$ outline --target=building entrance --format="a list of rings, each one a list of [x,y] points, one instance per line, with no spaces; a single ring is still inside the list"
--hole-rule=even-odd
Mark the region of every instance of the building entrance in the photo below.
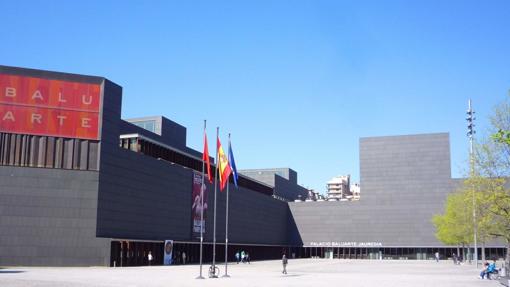
[[[164,251],[164,241],[144,241],[112,240],[111,244],[110,267],[139,266],[149,265],[148,254],[150,250],[153,257],[153,261],[150,265],[163,265]],[[229,244],[228,253],[228,261],[232,262],[236,261],[235,253],[244,251],[245,254],[249,254],[250,261],[255,260],[260,260],[281,259],[284,253],[291,258],[297,258],[301,257],[299,253],[302,248],[298,247],[278,246],[265,246],[247,245]],[[196,242],[186,242],[174,241],[172,256],[172,265],[195,264],[199,263],[200,257],[200,244]],[[213,255],[212,244],[206,242],[203,246],[203,263],[211,263],[213,259]],[[224,244],[216,244],[216,264],[220,265],[225,262],[225,248]]]

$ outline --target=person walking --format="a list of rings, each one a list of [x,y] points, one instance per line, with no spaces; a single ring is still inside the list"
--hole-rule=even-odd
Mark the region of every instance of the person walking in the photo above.
[[[238,250],[235,254],[235,258],[238,265],[239,264],[240,258],[240,254]]]
[[[282,261],[283,269],[282,273],[285,274],[287,274],[286,265],[287,267],[288,261],[288,260],[285,254],[283,254]]]
[[[148,264],[150,267],[153,259],[153,256],[150,250],[148,253]]]
[[[182,255],[182,264],[185,265],[186,263],[186,254],[183,250]]]
[[[437,251],[436,250],[435,255],[436,262],[439,262],[439,252]]]

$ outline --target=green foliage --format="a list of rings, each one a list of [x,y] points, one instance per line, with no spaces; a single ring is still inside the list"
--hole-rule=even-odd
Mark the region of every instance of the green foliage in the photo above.
[[[473,225],[471,219],[471,213],[469,209],[465,208],[467,203],[466,192],[460,191],[449,195],[446,202],[445,211],[445,215],[435,215],[433,218],[433,222],[436,227],[436,238],[447,245],[457,245],[470,243],[472,239],[473,229]]]
[[[500,129],[500,130],[491,136],[492,139],[499,143],[505,144],[510,146],[510,131]]]
[[[487,216],[491,222],[491,227],[489,230],[490,235],[505,239],[505,241],[510,243],[510,190],[505,187],[506,180],[503,178],[497,178],[495,179],[486,179],[487,184],[485,186],[484,201],[487,206],[488,215]]]
[[[510,214],[505,214],[505,210],[510,211],[510,195],[504,186],[505,182],[505,178],[495,178],[485,177],[478,175],[474,175],[464,181],[463,190],[474,198],[474,203],[470,204],[475,207],[476,216],[477,236],[480,242],[487,242],[496,237],[510,238],[506,234],[503,222],[510,222],[510,217],[504,218]]]

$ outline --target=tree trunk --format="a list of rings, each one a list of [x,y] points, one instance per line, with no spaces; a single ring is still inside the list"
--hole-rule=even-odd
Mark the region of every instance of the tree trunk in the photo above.
[[[506,275],[510,274],[509,270],[508,270],[510,267],[510,242],[507,242],[507,246],[505,262],[505,271]]]
[[[482,242],[481,250],[482,254],[481,253],[482,259],[482,265],[485,260],[486,262],[485,249],[485,244],[486,243]]]
[[[467,247],[467,253],[469,264],[473,263],[471,262],[472,258],[471,246],[469,244]]]
[[[465,245],[463,242],[462,247],[462,262],[465,262],[466,259],[465,254]]]

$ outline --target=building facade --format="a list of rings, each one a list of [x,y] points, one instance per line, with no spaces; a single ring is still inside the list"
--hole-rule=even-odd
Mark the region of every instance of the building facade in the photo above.
[[[267,169],[247,169],[238,171],[242,174],[250,178],[264,183],[270,186],[273,190],[273,195],[284,200],[289,201],[300,199],[306,199],[309,194],[309,190],[299,185],[297,181],[297,172],[289,168],[269,168]]]
[[[352,198],[352,193],[350,189],[350,175],[346,175],[344,176],[337,176],[333,178],[329,181],[327,183],[327,195],[328,199],[336,199],[338,200]]]
[[[201,169],[201,153],[186,147],[186,131],[184,127],[162,117],[143,119],[147,122],[154,120],[154,131],[149,124],[139,127],[140,119],[125,121],[121,119],[122,88],[105,78],[0,66],[0,183],[0,265],[40,265],[63,266],[118,265],[143,265],[149,250],[153,253],[155,262],[162,262],[163,240],[174,240],[175,255],[185,252],[189,261],[196,262],[199,254],[197,234],[193,233],[192,196],[194,179]],[[273,188],[240,175],[238,190],[231,185],[229,235],[231,258],[237,249],[249,251],[252,258],[278,258],[282,248],[289,247],[289,209],[286,202],[273,197]],[[213,236],[213,185],[206,183],[209,194],[206,203],[209,207],[205,212],[205,260],[211,260]],[[217,258],[223,258],[225,235],[225,192],[218,193],[217,210]]]
[[[186,146],[186,128],[164,117],[151,117],[121,120],[122,87],[104,78],[47,71],[0,66],[0,265],[87,266],[127,266],[147,264],[147,255],[150,250],[156,264],[163,264],[163,245],[165,240],[174,240],[174,255],[176,264],[183,252],[190,262],[198,262],[200,238],[196,232],[197,199],[195,190],[200,190],[202,154]],[[324,201],[300,202],[308,196],[308,189],[297,185],[297,173],[290,169],[245,170],[240,176],[238,189],[230,182],[229,205],[229,241],[228,258],[234,260],[235,251],[245,250],[252,259],[277,259],[284,252],[294,257],[314,256],[348,258],[394,257],[392,253],[411,258],[426,258],[432,249],[451,250],[434,239],[431,215],[441,212],[447,194],[455,189],[456,181],[451,179],[448,133],[410,136],[366,138],[360,139],[361,180],[364,194],[362,200],[345,203]],[[214,207],[213,185],[206,180],[205,204],[201,208],[205,214],[204,259],[209,263],[212,258]],[[224,259],[226,192],[217,192],[216,260]]]
[[[355,183],[351,185],[352,200],[360,200],[361,196],[361,188],[359,183]]]
[[[293,202],[289,203],[299,234],[304,246],[324,256],[325,252],[329,255],[340,258],[431,259],[436,251],[440,252],[443,258],[451,257],[453,253],[461,252],[456,247],[446,246],[435,238],[435,229],[432,223],[432,217],[443,212],[445,197],[460,186],[462,179],[451,179],[449,134],[445,133],[431,134],[360,138],[360,184],[363,189],[363,196],[359,201],[341,202],[330,201],[318,202]],[[502,256],[503,252],[502,245],[488,243],[490,256]]]

